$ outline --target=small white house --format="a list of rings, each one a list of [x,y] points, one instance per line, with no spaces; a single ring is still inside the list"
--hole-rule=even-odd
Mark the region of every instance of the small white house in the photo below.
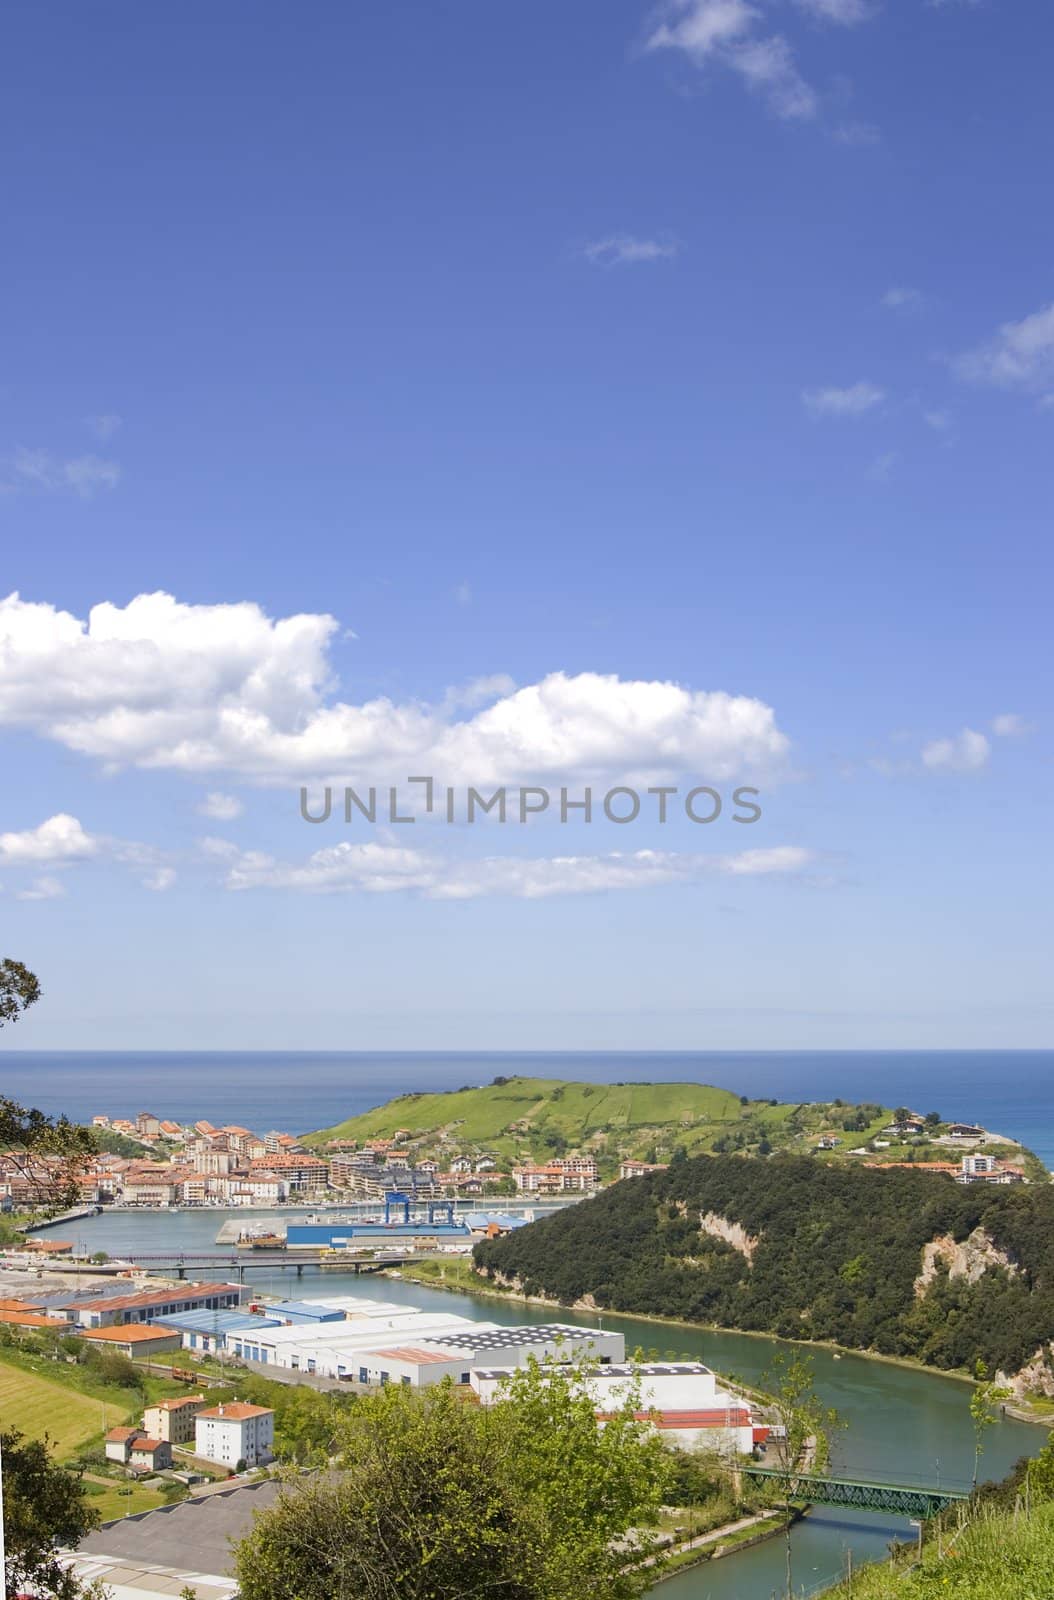
[[[169,1442],[148,1436],[144,1429],[133,1427],[121,1427],[110,1430],[105,1437],[104,1447],[107,1460],[141,1471],[156,1471],[172,1468],[172,1450]]]
[[[195,1421],[195,1455],[235,1471],[241,1461],[248,1467],[266,1464],[273,1458],[274,1426],[274,1412],[270,1409],[240,1402],[232,1402],[198,1412]]]

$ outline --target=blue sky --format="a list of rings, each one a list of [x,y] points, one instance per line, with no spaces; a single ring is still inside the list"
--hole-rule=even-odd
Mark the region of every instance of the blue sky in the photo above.
[[[0,728],[0,906],[5,948],[40,971],[47,995],[17,1043],[42,1048],[753,1048],[1050,1045],[1050,469],[1054,406],[1054,291],[1048,187],[1050,15],[1009,0],[688,0],[651,9],[632,0],[510,7],[479,4],[142,6],[12,5],[0,65],[5,289],[0,371],[0,541]],[[582,786],[715,784],[727,802],[715,824],[572,822],[309,826],[298,818],[298,786],[396,784],[423,770],[443,784]],[[762,820],[736,826],[727,799],[739,782],[760,788]]]

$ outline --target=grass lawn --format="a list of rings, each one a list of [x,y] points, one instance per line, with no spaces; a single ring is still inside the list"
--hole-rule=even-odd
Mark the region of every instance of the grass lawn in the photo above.
[[[111,1521],[133,1513],[149,1511],[171,1503],[159,1490],[136,1483],[115,1480],[106,1487],[99,1483],[88,1481],[84,1483],[92,1509],[97,1511],[103,1521]]]
[[[395,1275],[412,1282],[419,1281],[426,1284],[483,1293],[506,1292],[514,1298],[514,1291],[502,1291],[500,1287],[475,1273],[470,1262],[462,1259],[454,1258],[446,1260],[428,1260],[415,1263],[412,1268],[398,1271]]]
[[[88,1442],[99,1443],[102,1433],[103,1412],[101,1400],[76,1393],[66,1384],[56,1382],[4,1360],[0,1354],[0,1411],[5,1427],[16,1429],[31,1438],[41,1438],[47,1433],[59,1458],[69,1455]],[[124,1421],[125,1411],[111,1403],[106,1410],[108,1426],[115,1426]]]

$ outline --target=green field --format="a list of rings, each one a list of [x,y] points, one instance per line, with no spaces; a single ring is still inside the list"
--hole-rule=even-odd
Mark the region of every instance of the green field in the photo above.
[[[48,1436],[58,1457],[68,1456],[87,1443],[100,1444],[102,1437],[103,1401],[77,1393],[66,1384],[53,1381],[5,1361],[0,1353],[0,1418],[5,1428],[15,1429],[32,1438]],[[118,1406],[106,1405],[107,1427],[124,1423],[126,1413]]]
[[[807,1150],[822,1132],[837,1133],[842,1153],[876,1133],[889,1119],[888,1109],[872,1108],[866,1129],[847,1134],[841,1125],[853,1106],[797,1105],[745,1100],[728,1089],[693,1083],[648,1083],[592,1084],[554,1079],[510,1077],[483,1087],[468,1087],[452,1092],[402,1096],[368,1112],[307,1137],[306,1143],[319,1146],[332,1139],[392,1138],[399,1129],[408,1131],[415,1161],[432,1154],[445,1163],[458,1155],[493,1155],[503,1167],[518,1161],[547,1159],[573,1150],[594,1153],[603,1176],[611,1176],[621,1158],[667,1161],[679,1147],[691,1155],[726,1148],[767,1153],[766,1147]]]

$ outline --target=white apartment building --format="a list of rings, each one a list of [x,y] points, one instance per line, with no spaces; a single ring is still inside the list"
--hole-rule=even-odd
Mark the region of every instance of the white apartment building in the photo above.
[[[556,1161],[551,1161],[543,1166],[530,1165],[514,1168],[512,1175],[518,1191],[526,1193],[559,1193],[571,1191],[586,1191],[596,1186],[597,1180],[596,1162],[591,1158],[574,1157]]]
[[[240,1402],[232,1402],[197,1412],[195,1420],[195,1454],[234,1471],[242,1461],[247,1468],[266,1464],[273,1458],[274,1412],[270,1409]]]

